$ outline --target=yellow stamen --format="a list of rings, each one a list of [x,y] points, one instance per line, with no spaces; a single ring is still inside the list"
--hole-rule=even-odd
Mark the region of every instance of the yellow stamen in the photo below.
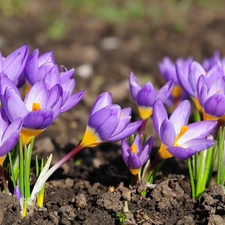
[[[41,109],[41,107],[39,103],[35,103],[35,101],[32,106],[32,111],[42,110]]]
[[[181,86],[177,85],[175,85],[172,90],[172,93],[171,94],[174,99],[175,97],[175,99],[180,97],[182,93],[183,89],[182,90]]]
[[[101,143],[102,142],[98,135],[89,127],[87,127],[87,128],[84,135],[82,140],[80,144],[83,147],[94,147]]]
[[[142,120],[146,120],[146,119],[150,118],[153,112],[152,108],[150,107],[140,107],[139,105],[138,110],[138,112],[140,117]]]
[[[0,158],[0,166],[2,166],[6,157],[6,155],[1,157]]]
[[[22,128],[21,133],[22,137],[22,141],[23,145],[27,145],[29,144],[33,137],[35,137],[40,134],[43,130],[32,130],[30,129]]]
[[[131,152],[134,152],[132,153],[137,154],[137,149],[135,144],[133,144],[130,148]]]

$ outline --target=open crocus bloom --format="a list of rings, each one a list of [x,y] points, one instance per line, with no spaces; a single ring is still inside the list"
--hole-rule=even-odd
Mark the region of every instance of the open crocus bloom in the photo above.
[[[23,122],[22,118],[18,118],[10,123],[5,112],[3,108],[1,108],[0,111],[0,165],[2,165],[6,156],[8,152],[12,150],[16,144],[18,140],[19,135],[22,127]]]
[[[140,136],[138,133],[135,138],[131,146],[129,144],[126,140],[127,139],[122,140],[121,144],[121,148],[122,156],[124,162],[129,169],[130,171],[133,175],[137,175],[140,169],[146,162],[149,158],[151,153],[154,140],[154,139],[155,138],[151,137],[143,144]]]
[[[121,140],[130,136],[140,127],[141,121],[130,123],[131,117],[131,109],[127,108],[121,109],[119,105],[112,104],[112,95],[108,92],[100,94],[93,106],[91,110],[86,130],[82,140],[80,144],[83,147],[93,147],[103,142],[111,141],[112,142]]]
[[[148,82],[142,87],[135,76],[133,72],[130,73],[129,82],[131,95],[138,107],[138,109],[139,115],[142,120],[145,120],[152,116],[153,109],[153,105],[156,99],[161,99],[162,103],[163,102],[170,96],[173,86],[173,80],[168,81],[161,89],[157,90],[156,91],[152,84]]]
[[[8,78],[18,87],[21,87],[25,82],[25,80],[23,72],[26,64],[29,52],[29,47],[26,45],[25,45],[16,50],[6,57],[3,57],[0,51],[0,72],[3,73],[7,74]]]
[[[214,141],[206,138],[212,131],[216,126],[218,122],[212,121],[204,121],[192,123],[187,125],[190,113],[191,106],[188,100],[183,101],[176,109],[172,114],[169,119],[167,113],[163,104],[159,99],[154,103],[153,122],[155,130],[161,141],[161,146],[159,151],[158,156],[160,160],[172,157],[176,157],[183,160],[189,158],[193,155],[214,145]]]
[[[177,76],[181,86],[192,98],[195,104],[197,109],[202,113],[202,109],[197,97],[197,83],[200,76],[202,75],[205,77],[206,81],[209,85],[211,84],[217,79],[224,76],[222,65],[220,61],[216,62],[210,69],[209,71],[205,71],[201,64],[198,64],[200,63],[193,61],[195,62],[192,62],[188,71],[188,73],[186,72],[177,64],[176,65]]]
[[[60,85],[63,91],[62,94],[62,104],[60,109],[60,113],[65,112],[75,106],[83,97],[85,92],[81,91],[74,94],[75,83],[75,79],[73,79],[74,74],[75,70],[73,69],[67,71],[64,67],[64,71],[60,72],[59,68],[57,64],[55,64],[54,56],[52,52],[48,52],[43,54],[39,56],[39,51],[35,50],[32,55],[28,59],[28,61],[25,70],[25,75],[28,82],[31,86],[40,81],[44,81],[48,89],[50,89],[56,85]]]
[[[37,136],[44,129],[48,127],[56,118],[59,114],[62,101],[62,89],[60,85],[56,85],[49,90],[46,86],[45,82],[41,81],[33,85],[23,101],[20,96],[16,87],[11,84],[10,87],[6,88],[2,97],[2,105],[10,121],[14,121],[18,118],[23,118],[23,128],[21,132],[22,134],[23,144],[28,144],[33,136]],[[4,83],[6,79],[6,83],[10,82],[7,77],[2,77],[0,82]]]
[[[201,107],[202,105],[203,111],[203,119],[207,120],[212,119],[216,120],[220,119],[224,120],[225,110],[225,77],[221,77],[215,80],[213,83],[209,84],[207,83],[206,79],[203,75],[199,77],[198,82],[198,97]]]

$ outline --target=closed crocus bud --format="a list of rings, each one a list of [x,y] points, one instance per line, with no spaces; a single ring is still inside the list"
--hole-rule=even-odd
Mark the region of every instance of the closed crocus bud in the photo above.
[[[153,109],[153,105],[156,99],[161,99],[162,103],[163,102],[170,96],[173,86],[173,80],[168,81],[165,85],[158,90],[156,90],[150,82],[146,83],[142,88],[138,81],[133,72],[130,73],[129,82],[131,95],[138,107],[138,109],[139,115],[142,120],[145,120],[152,116]]]
[[[143,143],[141,138],[139,134],[137,134],[132,144],[130,146],[126,139],[122,140],[121,144],[121,148],[122,156],[124,162],[129,169],[130,171],[133,175],[137,175],[140,169],[146,162],[149,158],[151,153],[154,140],[154,139],[155,138],[151,137],[144,143]]]

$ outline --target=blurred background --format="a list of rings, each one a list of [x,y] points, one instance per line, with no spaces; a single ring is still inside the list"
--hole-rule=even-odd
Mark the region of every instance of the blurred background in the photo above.
[[[129,94],[128,78],[130,71],[134,72],[143,84],[149,81],[160,87],[164,82],[159,73],[157,64],[164,56],[168,56],[175,61],[178,57],[186,58],[192,55],[195,60],[202,62],[203,58],[211,56],[217,49],[223,57],[225,53],[225,1],[219,0],[92,0],[0,0],[0,49],[4,57],[22,45],[29,44],[31,52],[37,48],[43,53],[50,50],[54,52],[57,63],[66,67],[76,69],[76,91],[86,89],[85,99],[67,117],[65,116],[58,127],[69,127],[73,130],[79,128],[84,129],[86,124],[89,110],[96,97],[103,91],[111,91],[115,102],[124,106],[131,106],[135,110],[135,106]],[[58,140],[61,145],[67,143],[72,136],[70,132],[64,130]],[[64,131],[66,139],[62,143],[62,135]],[[88,110],[83,111],[84,105]]]

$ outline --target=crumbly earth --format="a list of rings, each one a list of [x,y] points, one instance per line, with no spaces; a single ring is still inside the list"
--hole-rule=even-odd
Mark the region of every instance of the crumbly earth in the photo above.
[[[120,104],[123,108],[129,106],[133,108],[133,119],[137,118],[136,108],[129,94],[128,79],[130,71],[134,71],[142,83],[149,81],[158,87],[162,85],[163,81],[158,72],[157,64],[166,55],[174,60],[179,57],[193,56],[195,60],[201,61],[205,57],[209,57],[218,49],[223,57],[225,53],[225,16],[223,7],[217,6],[217,0],[212,6],[207,6],[192,4],[181,7],[184,1],[177,1],[176,6],[165,4],[163,0],[157,9],[158,0],[145,1],[147,9],[152,10],[150,16],[115,23],[109,22],[84,10],[77,12],[65,5],[65,1],[58,0],[50,1],[27,1],[27,8],[19,11],[12,16],[0,13],[0,48],[4,56],[24,44],[29,44],[31,51],[37,48],[43,53],[50,50],[54,51],[56,62],[68,68],[76,67],[76,91],[86,89],[85,98],[73,109],[62,115],[46,130],[35,140],[34,158],[37,154],[41,160],[53,152],[53,163],[60,159],[77,144],[81,137],[86,125],[90,108],[97,96],[104,91],[112,91],[114,102]],[[14,197],[0,193],[0,224],[5,225],[36,225],[51,225],[55,224],[68,225],[76,224],[93,225],[129,224],[180,225],[196,224],[217,225],[225,224],[225,201],[222,187],[212,185],[198,201],[192,200],[187,167],[185,162],[179,162],[173,159],[164,165],[163,171],[158,175],[155,188],[141,182],[135,186],[130,186],[129,172],[122,161],[120,151],[119,144],[103,144],[95,149],[88,149],[80,153],[59,169],[49,180],[46,185],[46,194],[43,208],[35,208],[33,214],[21,219],[19,205]],[[52,37],[49,32],[56,20],[66,23],[63,36],[57,39]],[[147,134],[154,134],[150,120],[147,127]],[[86,70],[82,73],[81,64]],[[155,148],[159,144],[156,139]],[[120,4],[118,0],[113,4]]]
[[[176,160],[171,160],[165,165],[156,182],[156,186],[150,186],[143,182],[139,182],[134,186],[129,185],[128,174],[125,167],[116,165],[122,165],[122,161],[119,158],[119,153],[118,149],[109,150],[107,145],[101,149],[97,149],[100,160],[104,158],[105,151],[109,151],[110,157],[106,159],[102,165],[95,165],[93,158],[90,161],[89,154],[94,154],[89,149],[79,157],[86,158],[81,165],[74,165],[71,159],[69,163],[71,176],[67,176],[63,179],[64,174],[60,170],[52,180],[47,183],[45,203],[42,208],[36,207],[33,212],[25,218],[20,217],[18,201],[14,197],[1,194],[0,203],[4,210],[0,218],[0,224],[20,224],[27,225],[34,224],[53,225],[62,224],[68,225],[77,224],[94,225],[107,224],[111,225],[118,224],[126,224],[133,225],[137,224],[152,225],[168,225],[175,224],[184,225],[203,224],[218,225],[225,224],[225,197],[221,186],[211,186],[202,196],[199,200],[195,201],[191,198],[191,193],[189,181],[186,175],[169,174],[166,172],[172,164],[180,167]],[[62,177],[57,180],[56,177]],[[145,191],[145,196],[142,195]]]

